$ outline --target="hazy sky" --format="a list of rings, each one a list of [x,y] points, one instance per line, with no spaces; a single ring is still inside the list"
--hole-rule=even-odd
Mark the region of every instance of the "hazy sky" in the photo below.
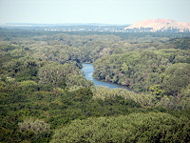
[[[162,18],[171,19],[181,21],[190,22],[190,0],[0,0],[0,23],[62,23],[95,23],[118,24],[131,24],[135,22],[147,19],[151,19]]]

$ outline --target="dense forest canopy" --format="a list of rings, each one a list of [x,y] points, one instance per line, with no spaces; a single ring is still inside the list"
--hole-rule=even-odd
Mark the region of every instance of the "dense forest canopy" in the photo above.
[[[0,142],[5,143],[45,143],[49,142],[56,143],[107,143],[150,142],[154,143],[163,142],[176,142],[183,143],[190,142],[190,52],[190,34],[186,33],[134,33],[68,32],[56,32],[34,31],[26,29],[7,29],[1,28],[0,33]],[[132,90],[120,89],[112,89],[94,86],[91,81],[86,80],[81,70],[83,63],[92,63],[95,68],[94,76],[96,79],[123,85]]]

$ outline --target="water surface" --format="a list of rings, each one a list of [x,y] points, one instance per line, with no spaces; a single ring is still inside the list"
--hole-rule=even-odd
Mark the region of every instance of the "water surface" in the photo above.
[[[96,80],[93,76],[94,68],[92,64],[82,64],[83,67],[82,70],[84,74],[86,79],[91,81],[95,84],[93,85],[99,86],[103,86],[111,88],[124,88],[128,89],[125,87],[120,85],[107,82]]]

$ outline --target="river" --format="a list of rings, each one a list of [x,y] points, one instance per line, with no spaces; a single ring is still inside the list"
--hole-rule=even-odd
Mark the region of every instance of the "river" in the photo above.
[[[124,86],[123,86],[116,84],[111,83],[97,80],[93,77],[94,68],[92,64],[87,64],[86,63],[82,64],[82,67],[83,65],[82,70],[84,74],[86,79],[91,81],[95,84],[93,85],[99,86],[103,86],[111,88],[123,88],[128,89]]]

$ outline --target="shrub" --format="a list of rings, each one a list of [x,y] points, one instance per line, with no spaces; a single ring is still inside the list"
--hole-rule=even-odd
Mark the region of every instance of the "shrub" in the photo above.
[[[182,143],[190,141],[190,137],[189,133],[190,127],[190,122],[186,119],[180,119],[165,113],[157,113],[152,112],[148,113],[133,113],[127,116],[111,117],[89,118],[85,120],[75,120],[70,124],[60,129],[56,130],[51,143],[136,143],[134,142],[143,143],[154,143],[177,142]]]
[[[50,132],[50,125],[46,123],[42,120],[36,119],[37,120],[31,119],[27,119],[22,122],[18,123],[19,129],[21,133],[25,136],[31,137],[29,136],[35,136],[48,135]]]

